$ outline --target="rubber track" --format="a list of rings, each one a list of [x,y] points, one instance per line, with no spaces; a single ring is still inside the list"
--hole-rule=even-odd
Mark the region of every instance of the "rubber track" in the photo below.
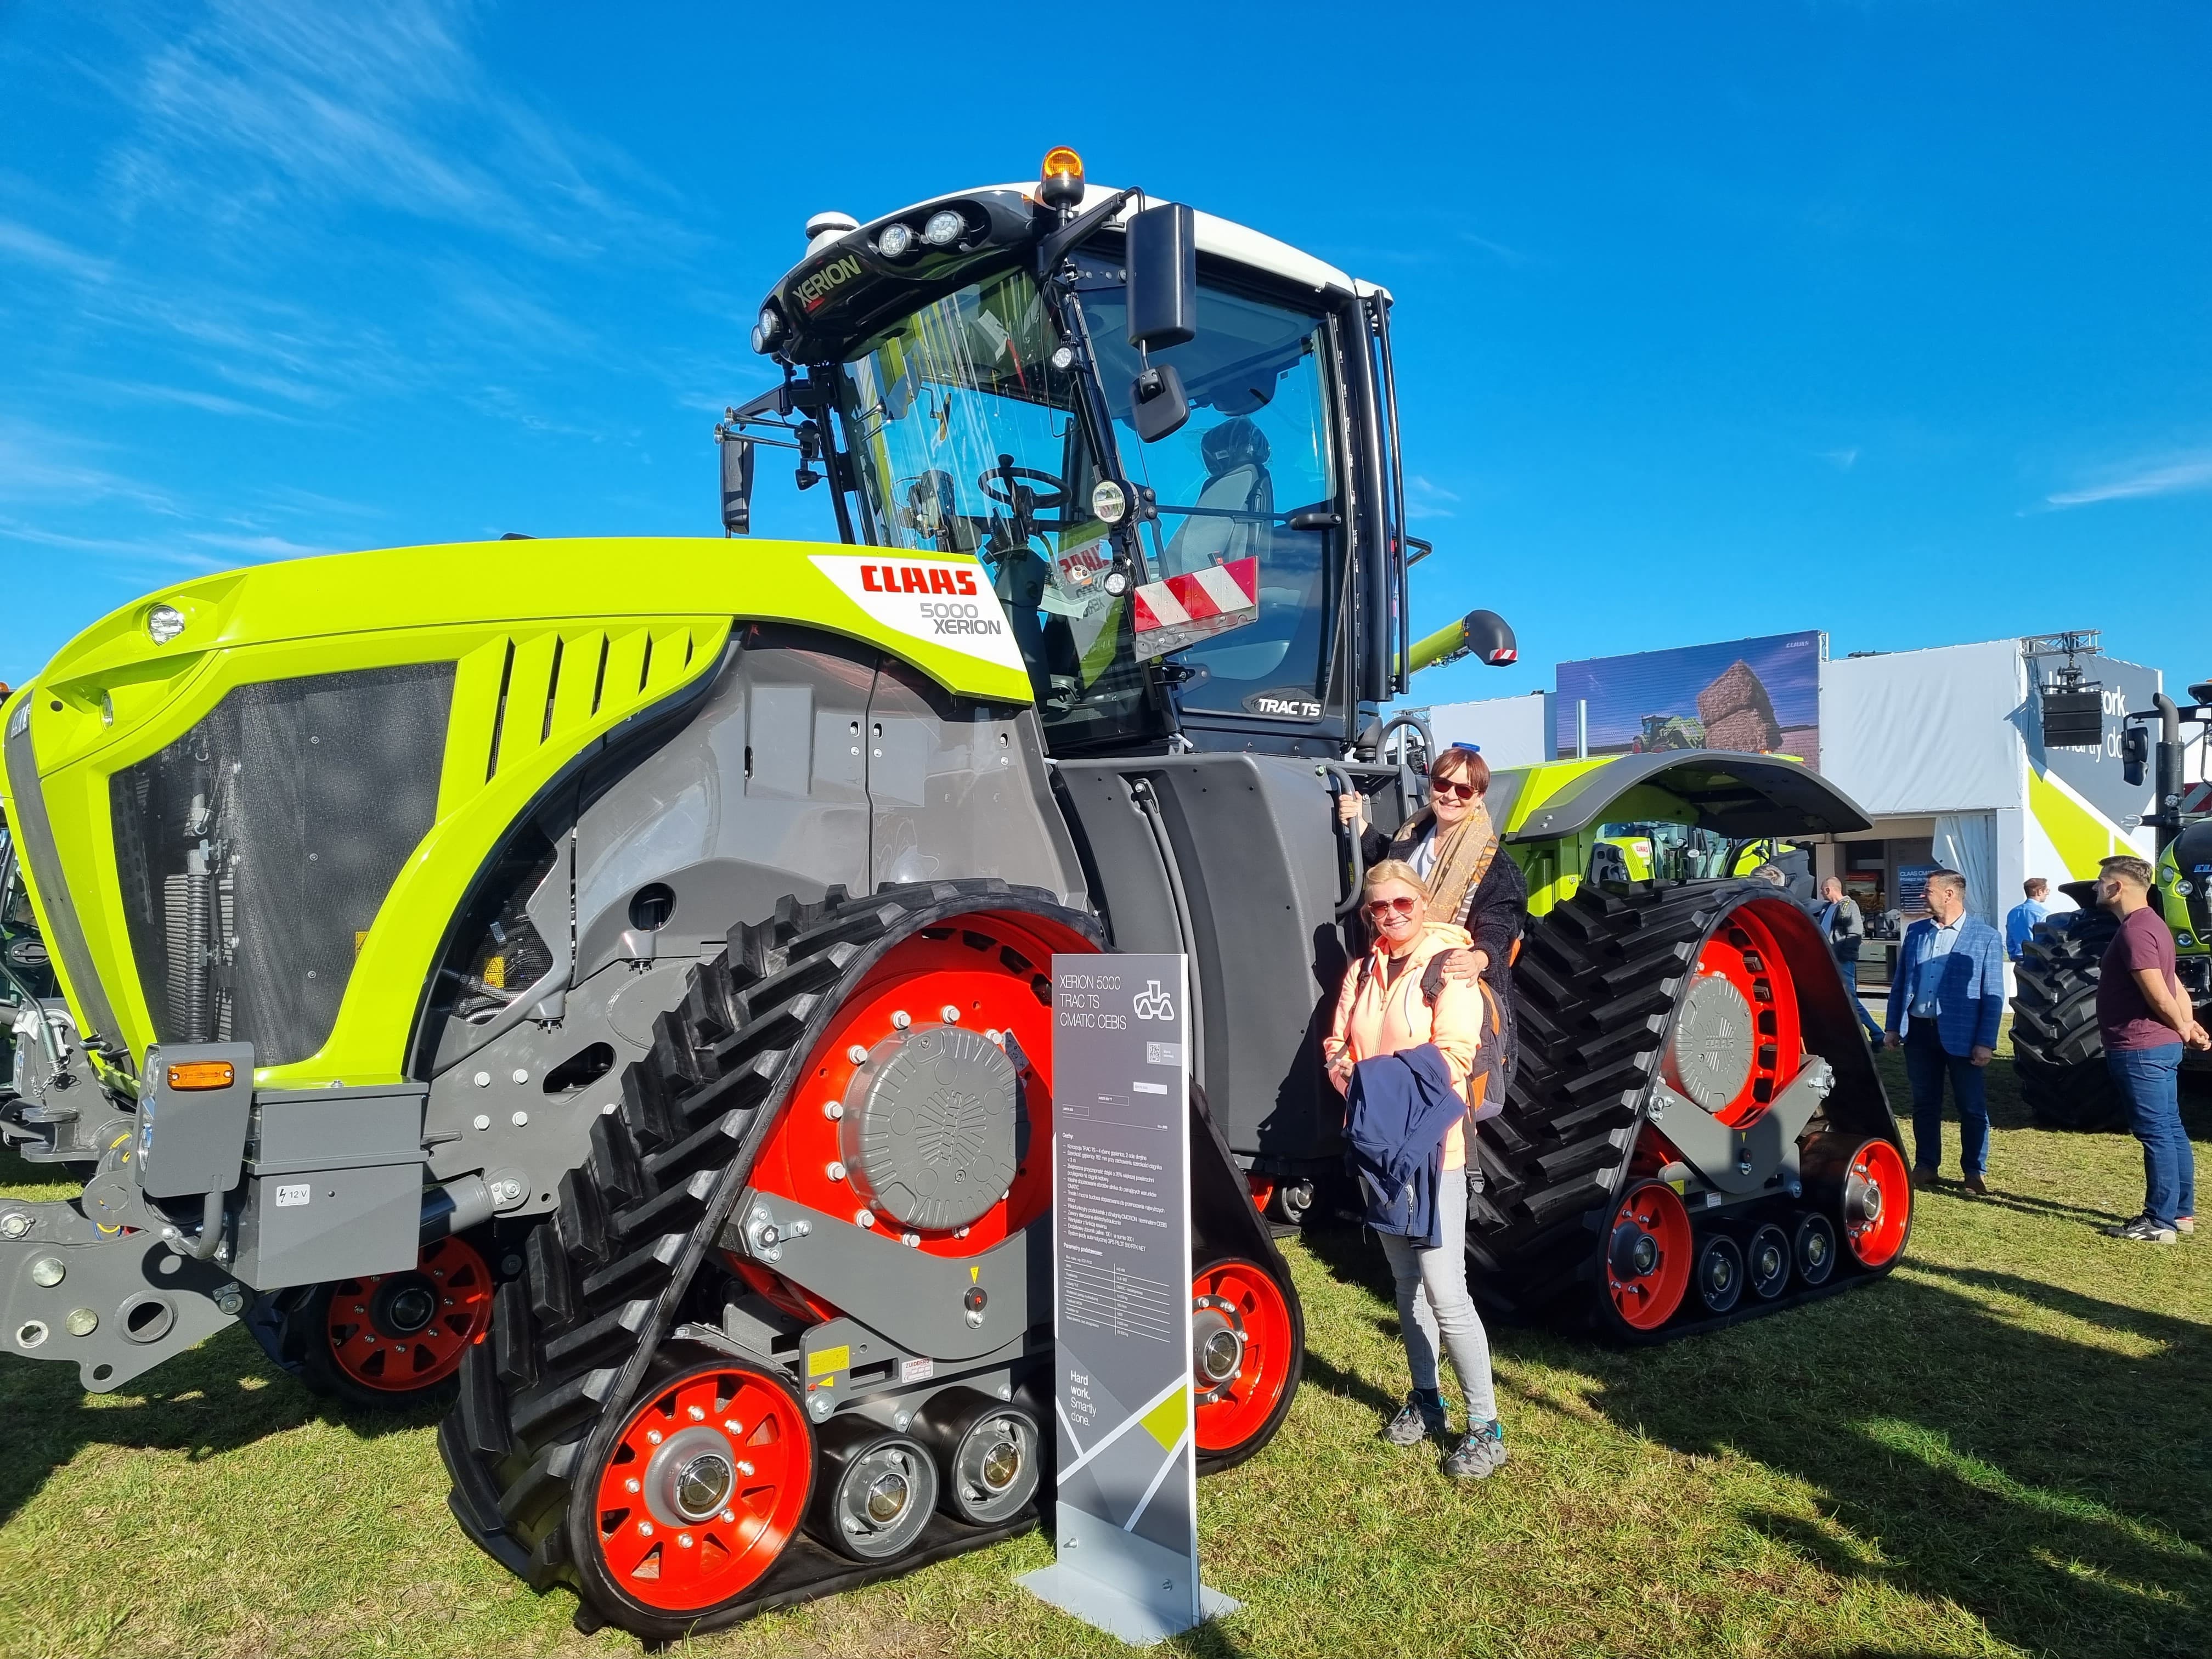
[[[1644,1106],[1675,1006],[1705,939],[1725,910],[1777,894],[1765,882],[1728,881],[1640,885],[1626,894],[1585,886],[1531,926],[1514,973],[1520,1052],[1504,1108],[1476,1134],[1484,1189],[1472,1197],[1469,1230],[1470,1289],[1510,1316],[1529,1316],[1593,1309],[1601,1291],[1602,1242],[1610,1212],[1644,1121]],[[1832,1294],[1863,1279],[1840,1273],[1823,1286],[1741,1306],[1722,1318],[1676,1319],[1638,1341],[1672,1340]]]
[[[653,1048],[624,1073],[618,1109],[594,1123],[587,1159],[561,1179],[556,1211],[526,1237],[524,1274],[499,1288],[489,1340],[470,1351],[460,1372],[459,1402],[440,1428],[440,1447],[453,1483],[449,1505],[472,1539],[538,1589],[564,1581],[584,1590],[564,1525],[573,1479],[591,1462],[592,1431],[626,1409],[653,1351],[677,1322],[689,1279],[708,1249],[817,1033],[884,945],[934,915],[987,908],[1041,913],[1095,933],[1095,927],[1043,890],[1014,887],[994,878],[890,888],[857,900],[836,887],[817,905],[785,898],[768,921],[732,928],[725,951],[695,970],[684,1002],[656,1021]],[[598,1618],[629,1624],[614,1608],[586,1607]],[[748,1604],[711,1620],[720,1624],[753,1610]],[[702,1323],[718,1322],[719,1306],[701,1311]]]
[[[2038,1122],[2050,1127],[2085,1131],[2124,1129],[2130,1121],[2126,1104],[2106,1070],[2094,1006],[2103,955],[2118,929],[2117,920],[2103,910],[2081,910],[2039,922],[2024,946],[2017,973],[2013,1041],[2021,1097]]]

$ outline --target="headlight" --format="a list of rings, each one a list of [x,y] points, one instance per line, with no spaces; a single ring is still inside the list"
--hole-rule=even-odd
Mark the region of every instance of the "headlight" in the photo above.
[[[1109,525],[1119,523],[1127,512],[1127,502],[1126,494],[1119,484],[1111,479],[1099,481],[1094,487],[1091,498],[1093,514],[1100,520]]]
[[[922,232],[923,239],[933,246],[945,246],[956,242],[966,228],[966,221],[958,212],[947,209],[933,213],[925,222]]]
[[[1056,371],[1066,372],[1072,368],[1076,360],[1076,353],[1072,344],[1063,343],[1054,349],[1049,356],[1048,362]]]
[[[751,336],[752,347],[757,353],[764,354],[770,350],[781,333],[783,325],[781,316],[771,307],[763,307]]]
[[[156,645],[166,645],[181,635],[185,626],[185,619],[179,611],[166,604],[156,604],[149,608],[145,619],[145,628],[150,638]]]
[[[915,238],[912,229],[903,222],[894,222],[881,232],[877,240],[877,250],[882,257],[891,259],[902,258],[912,250]]]

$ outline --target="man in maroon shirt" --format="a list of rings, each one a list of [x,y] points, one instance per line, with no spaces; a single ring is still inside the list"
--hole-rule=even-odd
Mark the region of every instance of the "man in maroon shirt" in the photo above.
[[[2108,1069],[2130,1105],[2133,1130],[2143,1145],[2147,1194],[2142,1214],[2112,1230],[2116,1237],[2131,1241],[2172,1244],[2179,1230],[2194,1231],[2194,1152],[2179,1119],[2177,1082],[2183,1047],[2212,1048],[2212,1038],[2195,1018],[2191,1001],[2179,990],[2172,933],[2148,899],[2155,872],[2142,858],[2123,856],[2101,860],[2099,902],[2120,918],[2120,927],[2103,959],[2097,994],[2097,1012]]]

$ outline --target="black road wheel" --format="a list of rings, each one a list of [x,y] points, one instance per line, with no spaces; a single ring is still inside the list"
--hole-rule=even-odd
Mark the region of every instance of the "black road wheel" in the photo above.
[[[1759,1226],[1752,1235],[1745,1250],[1748,1280],[1754,1295],[1764,1301],[1779,1297],[1790,1283],[1793,1262],[1793,1245],[1790,1236],[1778,1225],[1771,1223]]]
[[[1717,1316],[1731,1311],[1741,1300],[1747,1277],[1742,1251],[1732,1237],[1717,1232],[1706,1237],[1699,1244],[1693,1280],[1699,1299],[1707,1311]]]

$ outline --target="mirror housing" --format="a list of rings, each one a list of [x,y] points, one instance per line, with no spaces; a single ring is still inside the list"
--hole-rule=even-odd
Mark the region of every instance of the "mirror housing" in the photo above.
[[[1169,347],[1194,339],[1197,331],[1197,306],[1194,214],[1187,204],[1162,203],[1134,215],[1127,224],[1125,256],[1127,339],[1132,346],[1146,349]]]
[[[1171,363],[1146,368],[1132,383],[1132,421],[1141,441],[1149,444],[1171,434],[1187,422],[1192,410],[1177,370]]]
[[[2139,725],[2129,725],[2122,731],[2121,756],[2125,782],[2130,787],[2140,787],[2144,784],[2149,754],[2149,736],[2147,728]]]
[[[750,499],[753,484],[756,446],[751,439],[733,434],[717,434],[720,453],[721,516],[726,532],[732,535],[750,534]]]

